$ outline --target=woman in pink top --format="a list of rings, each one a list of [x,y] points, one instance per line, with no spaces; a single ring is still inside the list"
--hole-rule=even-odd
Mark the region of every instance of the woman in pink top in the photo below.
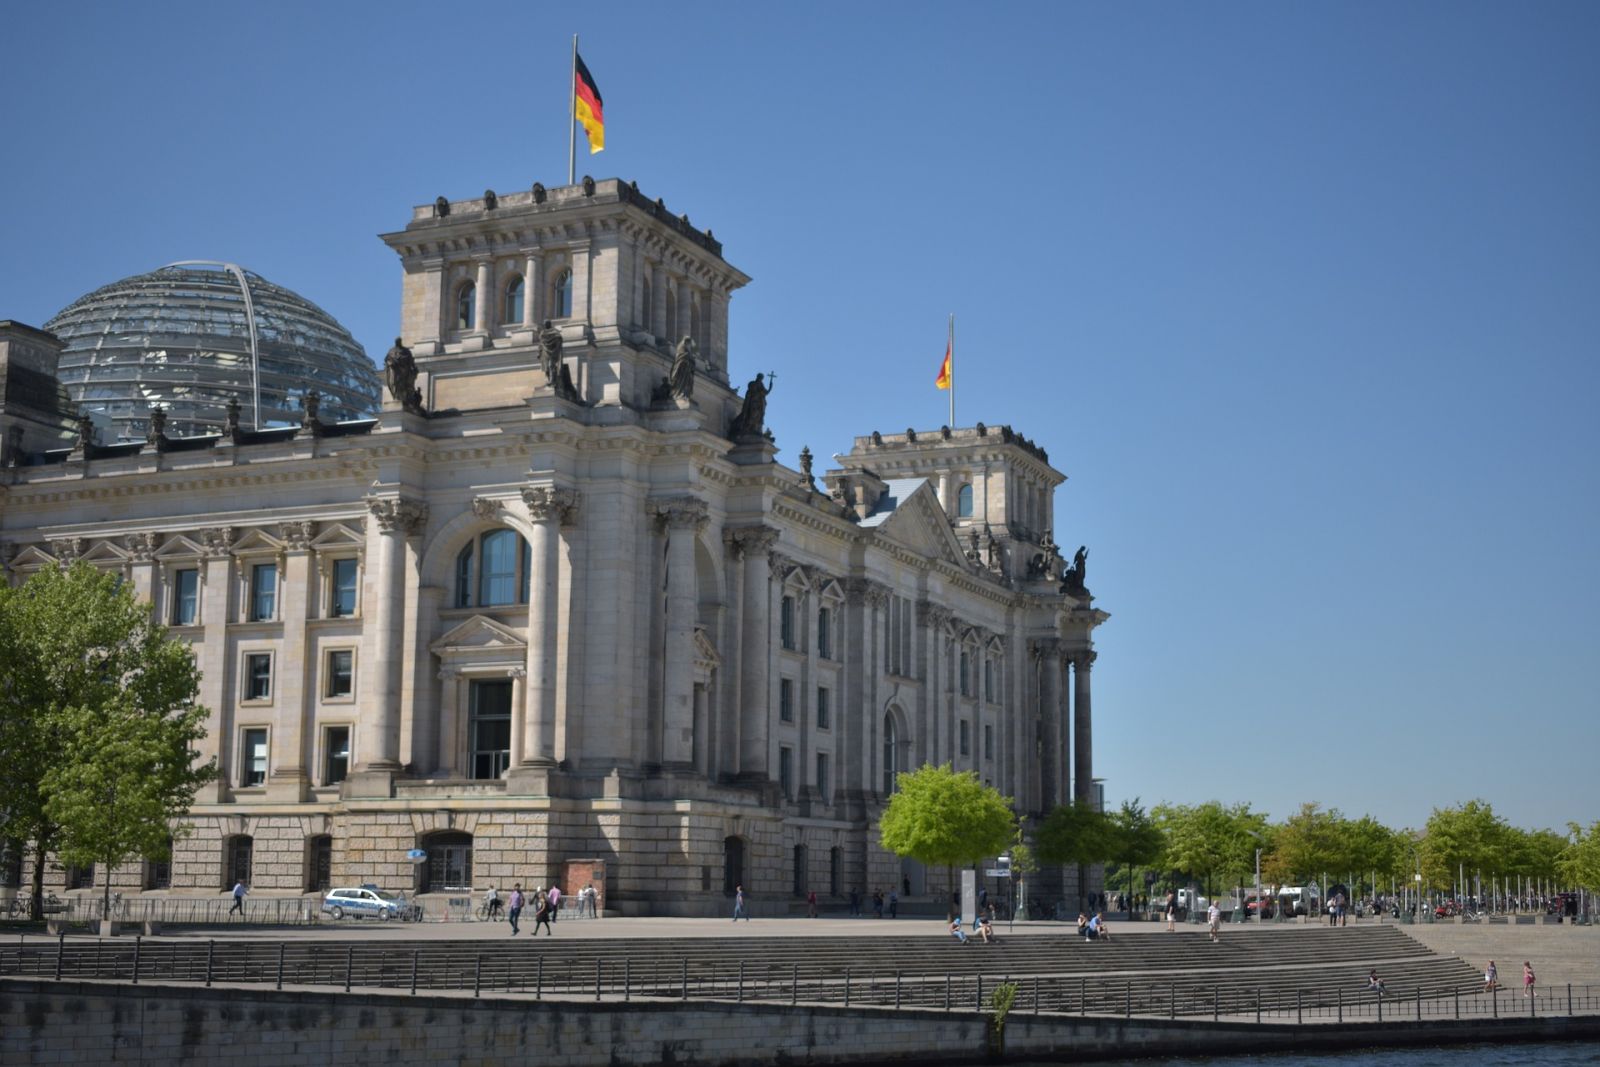
[[[1536,978],[1534,971],[1528,961],[1525,961],[1523,966],[1524,998],[1530,998],[1535,996],[1534,990]]]

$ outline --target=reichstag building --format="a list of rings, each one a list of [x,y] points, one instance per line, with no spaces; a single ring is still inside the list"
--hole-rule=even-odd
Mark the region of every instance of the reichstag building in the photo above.
[[[729,301],[751,279],[723,259],[721,243],[624,181],[584,179],[581,184],[424,204],[384,240],[401,262],[401,334],[377,371],[345,329],[312,302],[230,264],[182,263],[94,290],[41,328],[0,321],[0,559],[10,582],[79,560],[121,575],[198,658],[219,780],[200,797],[170,859],[109,871],[48,869],[45,883],[60,892],[211,895],[243,878],[259,898],[361,883],[456,899],[491,886],[598,883],[607,909],[626,914],[721,914],[734,884],[781,909],[810,890],[826,901],[856,889],[945,894],[945,875],[883,852],[875,829],[897,773],[933,761],[975,771],[1034,817],[1065,800],[1094,798],[1090,699],[1094,628],[1106,619],[1085,587],[1086,552],[1064,561],[1054,542],[1054,491],[1065,479],[1041,448],[1005,424],[865,434],[825,472],[780,464],[765,419],[769,382],[729,378]],[[1040,895],[1075,892],[1072,871],[1045,872]]]

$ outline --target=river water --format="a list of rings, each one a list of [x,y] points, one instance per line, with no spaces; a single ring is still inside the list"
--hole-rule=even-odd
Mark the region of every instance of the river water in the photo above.
[[[1396,1049],[1377,1048],[1352,1051],[1209,1057],[1173,1057],[1138,1062],[1142,1064],[1199,1065],[1206,1067],[1578,1067],[1582,1065],[1600,1065],[1600,1042],[1576,1042],[1485,1044]]]

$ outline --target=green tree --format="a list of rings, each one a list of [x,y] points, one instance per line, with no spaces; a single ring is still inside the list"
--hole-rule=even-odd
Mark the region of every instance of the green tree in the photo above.
[[[34,915],[40,914],[45,856],[52,850],[68,865],[104,864],[104,872],[138,856],[163,857],[198,788],[216,775],[213,762],[198,765],[194,746],[204,734],[205,710],[195,703],[199,676],[187,646],[172,639],[116,578],[82,563],[67,570],[41,570],[20,588],[0,593],[0,764],[7,767],[3,789],[7,825],[3,837],[33,841],[36,857],[33,876]]]
[[[1600,891],[1600,820],[1586,830],[1577,823],[1569,823],[1570,840],[1557,859],[1557,870],[1560,877],[1568,884],[1585,888],[1593,892]]]
[[[1209,893],[1223,878],[1253,872],[1255,848],[1270,848],[1270,829],[1265,813],[1252,812],[1248,803],[1226,806],[1215,800],[1193,806],[1162,804],[1152,810],[1152,815],[1165,836],[1164,864],[1173,871],[1196,878]]]
[[[930,865],[946,866],[954,885],[954,869],[1002,853],[1013,840],[1015,822],[1010,799],[980,782],[975,772],[955,772],[949,762],[939,766],[926,765],[913,772],[902,772],[896,776],[896,790],[879,821],[880,842],[887,851]]]
[[[1148,866],[1157,862],[1166,846],[1164,836],[1152,815],[1143,808],[1139,796],[1129,800],[1124,800],[1119,809],[1110,816],[1110,857],[1127,867],[1127,887],[1130,897],[1139,892],[1134,868]]]
[[[1461,868],[1471,877],[1481,870],[1484,874],[1504,872],[1510,868],[1514,850],[1513,832],[1505,820],[1495,814],[1490,804],[1482,800],[1473,800],[1454,808],[1435,809],[1427,821],[1419,848],[1425,884],[1430,887],[1451,886]]]
[[[1301,804],[1301,809],[1273,830],[1271,857],[1264,857],[1263,866],[1274,881],[1289,884],[1304,884],[1328,871],[1345,872],[1349,866],[1349,851],[1346,836],[1347,822],[1337,809],[1324,809],[1316,802]]]
[[[1400,864],[1403,850],[1395,832],[1369,815],[1365,815],[1359,819],[1347,822],[1343,829],[1347,863],[1354,873],[1359,884],[1363,878],[1386,875],[1393,878]],[[1375,880],[1372,888],[1375,893],[1378,887]]]

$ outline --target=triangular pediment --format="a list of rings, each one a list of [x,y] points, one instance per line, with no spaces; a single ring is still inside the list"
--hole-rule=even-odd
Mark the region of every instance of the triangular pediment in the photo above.
[[[10,567],[15,570],[24,570],[55,566],[59,563],[56,558],[35,545],[28,545],[20,550],[10,562]]]
[[[516,633],[501,623],[482,615],[474,615],[454,627],[434,642],[429,649],[436,655],[460,654],[473,651],[526,649],[526,642]]]
[[[703,667],[714,668],[720,665],[720,658],[714,646],[708,638],[706,632],[703,628],[696,628],[694,635],[694,656],[697,663]]]
[[[929,482],[923,482],[918,488],[898,503],[894,510],[876,527],[874,532],[926,558],[966,567],[967,561],[953,530]]]
[[[177,558],[190,559],[203,555],[203,549],[200,544],[183,535],[176,535],[165,541],[156,552],[155,556],[159,559]]]
[[[359,528],[359,523],[355,529],[343,522],[336,522],[327,525],[311,542],[312,547],[320,550],[324,549],[364,545],[364,538]]]
[[[275,553],[281,550],[285,544],[283,540],[258,529],[250,529],[233,544],[233,551],[237,554],[270,552]]]
[[[87,562],[95,564],[121,564],[126,562],[130,555],[126,550],[106,540],[98,540],[86,551],[79,558]]]

